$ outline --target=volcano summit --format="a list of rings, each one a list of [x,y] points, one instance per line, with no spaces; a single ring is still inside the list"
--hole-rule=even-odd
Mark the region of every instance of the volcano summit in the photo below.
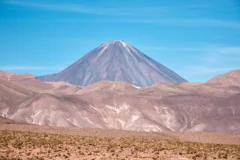
[[[76,62],[57,74],[42,76],[37,78],[43,81],[65,81],[75,85],[87,86],[93,83],[101,81],[121,81],[130,83],[137,86],[150,86],[154,84],[165,83],[174,83],[185,82],[187,81],[171,70],[142,53],[134,47],[122,41],[118,40],[119,41],[110,41],[101,45],[90,52]]]

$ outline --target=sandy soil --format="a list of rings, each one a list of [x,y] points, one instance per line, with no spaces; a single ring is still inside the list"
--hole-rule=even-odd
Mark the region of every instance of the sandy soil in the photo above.
[[[83,136],[90,136],[109,137],[114,138],[125,137],[144,138],[148,138],[167,139],[184,141],[195,142],[209,143],[220,144],[240,144],[240,135],[236,134],[217,133],[215,132],[138,132],[122,130],[118,130],[110,129],[111,130],[103,129],[84,128],[70,127],[65,127],[45,126],[31,125],[25,124],[27,125],[21,124],[0,124],[0,130],[26,131],[34,132],[38,133],[61,134],[65,134]]]
[[[115,159],[124,160],[139,159],[152,160],[156,159],[163,160],[179,160],[202,159],[206,160],[219,159],[240,160],[240,136],[238,135],[215,133],[197,133],[185,132],[179,133],[175,132],[157,133],[137,132],[114,130],[92,129],[66,128],[43,126],[30,125],[12,124],[0,124],[0,159],[48,159],[67,159],[106,160]]]

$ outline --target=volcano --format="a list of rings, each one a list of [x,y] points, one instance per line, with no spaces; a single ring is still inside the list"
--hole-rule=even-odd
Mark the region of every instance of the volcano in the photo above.
[[[71,84],[83,86],[87,86],[94,83],[101,81],[118,81],[127,82],[140,87],[150,86],[154,84],[167,83],[165,84],[174,83],[186,82],[186,80],[168,68],[147,56],[134,47],[120,40],[117,41],[110,41],[101,45],[88,53],[83,57],[62,71],[56,74],[47,75],[38,77],[42,81],[52,82],[61,81],[65,81]]]

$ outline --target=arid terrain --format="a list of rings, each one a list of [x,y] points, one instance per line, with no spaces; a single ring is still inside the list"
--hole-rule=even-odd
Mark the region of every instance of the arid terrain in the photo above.
[[[234,71],[229,74],[220,76],[206,83],[157,84],[149,87],[138,87],[128,83],[104,81],[96,83],[86,87],[75,86],[65,82],[42,82],[32,75],[28,74],[21,75],[14,73],[0,72],[0,160],[33,159],[76,159],[97,160],[103,159],[130,160],[134,159],[179,160],[210,160],[219,159],[240,160],[240,107],[240,89],[236,79],[231,76],[238,77],[238,71]],[[232,81],[226,84],[225,81]]]
[[[83,128],[71,127],[67,128],[48,126],[41,126],[29,124],[21,124],[15,121],[0,116],[0,160],[29,160],[33,159],[46,160],[56,159],[57,160],[65,159],[106,160],[110,160],[114,159],[119,160],[143,159],[150,160],[210,160],[218,159],[221,160],[240,160],[240,134],[231,134],[212,132],[174,132],[170,131],[166,132],[137,132],[120,130],[106,129]]]
[[[98,0],[0,0],[0,160],[240,160],[240,0]]]
[[[1,72],[0,77],[0,115],[9,119],[15,120],[17,122],[41,125],[68,127],[91,128],[118,129],[136,131],[158,131],[162,132],[171,131],[193,131],[216,132],[222,132],[240,134],[240,87],[234,82],[239,80],[235,78],[230,78],[232,83],[222,86],[221,79],[225,80],[225,75],[218,77],[218,82],[198,83],[158,84],[148,87],[141,88],[125,82],[116,82],[104,81],[96,83],[86,87],[76,86],[63,82],[42,82],[32,75],[28,74],[21,75],[13,73]],[[233,70],[234,75],[240,73]]]
[[[190,159],[207,160],[219,159],[240,160],[240,135],[218,133],[170,132],[159,133],[123,131],[119,130],[91,129],[67,128],[43,126],[15,124],[0,124],[0,159],[4,160],[11,159],[64,159],[82,159],[93,160],[103,159],[109,160],[113,159],[120,160],[142,159],[171,160],[192,160]]]

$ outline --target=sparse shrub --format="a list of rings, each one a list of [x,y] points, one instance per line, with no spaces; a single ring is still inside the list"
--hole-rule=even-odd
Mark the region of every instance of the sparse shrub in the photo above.
[[[201,159],[205,160],[210,159],[239,159],[240,155],[239,156],[240,145],[230,145],[210,144],[187,142],[183,142],[175,140],[156,140],[145,138],[120,138],[116,139],[112,138],[86,137],[66,135],[60,135],[37,133],[26,132],[10,131],[0,131],[0,160],[9,159],[16,157],[27,156],[26,159],[31,160],[39,158],[40,160],[42,155],[46,156],[46,159],[56,159],[56,157],[60,157],[66,159],[71,158],[71,154],[73,153],[81,158],[89,155],[90,157],[99,156],[112,156],[118,159],[144,158],[148,157],[154,159],[166,160],[166,158],[159,156],[162,154],[168,155],[173,153],[181,156],[185,155],[191,159]],[[31,155],[31,150],[34,148],[41,148],[39,152],[36,153],[40,155],[37,157]],[[118,153],[127,151],[128,155],[123,157]],[[145,157],[140,155],[141,151],[148,156]],[[13,148],[18,149],[15,153]],[[7,155],[1,155],[2,153]]]

